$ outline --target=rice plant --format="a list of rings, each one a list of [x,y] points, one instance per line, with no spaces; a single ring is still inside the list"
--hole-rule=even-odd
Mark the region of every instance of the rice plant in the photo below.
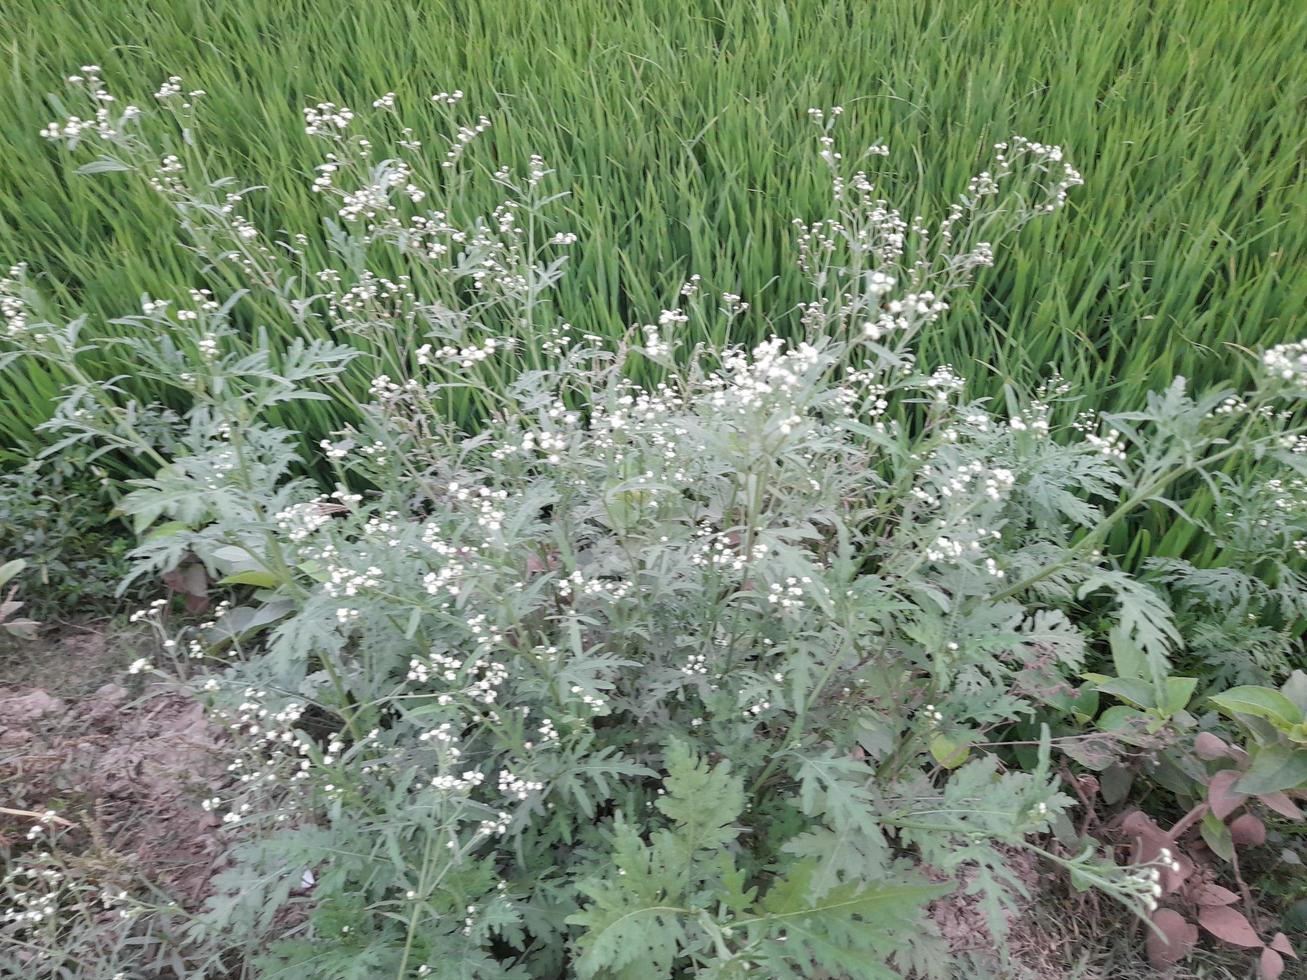
[[[1143,392],[1184,374],[1200,389],[1239,372],[1231,347],[1268,345],[1300,336],[1307,289],[1307,185],[1303,173],[1306,7],[1270,0],[1236,5],[1177,0],[1160,12],[1141,0],[996,5],[967,0],[864,3],[853,0],[573,0],[559,5],[508,1],[178,0],[146,5],[116,0],[6,0],[10,68],[0,79],[0,259],[25,259],[59,306],[90,312],[89,339],[122,332],[103,317],[151,296],[181,296],[198,282],[156,195],[124,174],[91,180],[74,172],[84,160],[62,154],[40,138],[69,66],[97,60],[123,97],[144,100],[171,67],[187,66],[187,85],[206,90],[195,111],[206,132],[223,134],[202,151],[209,170],[266,188],[266,221],[312,230],[316,210],[306,177],[316,161],[302,131],[301,106],[325,100],[359,106],[393,90],[416,131],[442,131],[456,109],[429,96],[459,90],[493,119],[470,159],[487,171],[537,151],[560,166],[571,226],[583,232],[557,300],[562,316],[579,331],[613,338],[645,311],[675,306],[675,292],[691,273],[751,304],[733,324],[735,342],[797,333],[802,279],[792,261],[793,221],[820,215],[825,189],[804,142],[808,106],[845,104],[843,128],[853,146],[887,142],[899,150],[889,189],[916,211],[938,207],[963,185],[993,141],[1012,131],[1068,147],[1088,181],[1067,221],[1030,229],[919,344],[923,364],[956,364],[977,396],[1036,386],[1053,367],[1105,409],[1138,402]],[[0,454],[24,458],[65,379],[29,362],[0,373]],[[1196,553],[1193,528],[1161,514],[1119,529],[1111,546],[1124,555]],[[307,402],[287,407],[279,419],[313,443],[351,416],[348,407]],[[162,396],[113,347],[103,347],[92,367],[102,377],[124,374],[136,394]],[[490,209],[486,180],[446,189],[461,218]],[[284,344],[296,327],[272,316],[259,324]],[[311,257],[326,261],[325,232],[306,245]],[[1200,493],[1189,505],[1200,516],[1209,504]]]

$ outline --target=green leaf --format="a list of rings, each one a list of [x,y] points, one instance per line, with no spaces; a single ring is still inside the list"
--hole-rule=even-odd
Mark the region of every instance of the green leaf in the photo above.
[[[847,885],[819,902],[811,902],[806,897],[810,892],[811,864],[805,862],[798,865],[768,891],[762,902],[766,920],[773,922],[827,913],[867,915],[872,912],[916,907],[954,891],[955,885],[903,884],[880,883],[865,889]],[[745,920],[737,923],[742,928],[760,920]]]
[[[1303,721],[1303,711],[1277,690],[1258,686],[1249,685],[1230,689],[1209,699],[1220,709],[1230,714],[1244,714],[1266,719],[1278,728],[1286,729]]]
[[[1109,641],[1115,673],[1119,678],[1143,678],[1148,676],[1147,659],[1143,651],[1122,626],[1117,624],[1109,633]]]
[[[1227,861],[1231,860],[1234,854],[1234,843],[1228,826],[1219,818],[1209,811],[1205,814],[1200,826],[1201,835],[1213,852]]]
[[[132,168],[114,159],[105,157],[85,164],[77,168],[75,173],[79,175],[91,175],[109,172],[129,172]]]
[[[223,585],[249,585],[264,588],[272,588],[278,585],[281,581],[279,577],[270,572],[257,570],[251,570],[234,573],[220,580],[218,584]]]
[[[813,868],[810,899],[819,900],[835,888],[850,881],[867,883],[884,877],[889,861],[889,850],[884,837],[880,832],[868,834],[854,827],[837,832],[823,826],[818,826],[791,839],[782,847],[785,852],[794,855]]]
[[[970,754],[971,746],[968,742],[957,742],[942,733],[936,733],[931,739],[929,745],[931,753],[937,763],[946,769],[952,770],[965,763]]]
[[[191,526],[183,522],[177,521],[169,521],[159,525],[151,530],[147,536],[147,540],[155,540],[191,531]]]
[[[1142,666],[1125,644],[1118,642],[1122,651],[1122,665],[1127,671],[1150,679],[1157,691],[1163,690],[1170,666],[1169,653],[1181,644],[1180,632],[1174,621],[1174,612],[1164,596],[1151,586],[1120,570],[1102,569],[1091,576],[1077,592],[1081,599],[1104,587],[1115,593],[1120,605],[1118,627],[1122,638],[1138,649],[1143,659]]]
[[[919,929],[920,909],[927,902],[952,891],[955,886],[891,882],[878,882],[868,887],[853,883],[836,889],[817,901],[810,900],[812,868],[800,863],[770,889],[761,903],[766,914],[733,922],[734,931],[773,939],[757,945],[758,977],[836,976],[883,980],[904,974],[887,966],[885,957],[896,950],[906,951],[907,937]]]
[[[1110,732],[1116,732],[1129,727],[1139,727],[1148,717],[1136,709],[1121,705],[1110,707],[1098,718],[1098,727],[1101,731]]]
[[[730,761],[723,761],[710,768],[705,760],[693,754],[685,743],[674,740],[668,747],[665,762],[669,774],[663,783],[667,793],[656,801],[657,808],[679,825],[679,829],[693,842],[694,848],[718,848],[726,846],[738,836],[739,830],[731,825],[743,810],[745,802],[742,779],[732,775]]]
[[[1147,681],[1136,678],[1119,677],[1110,679],[1096,685],[1097,690],[1102,693],[1110,694],[1137,708],[1150,708],[1155,707],[1154,691],[1153,685]]]
[[[1285,696],[1307,715],[1307,673],[1301,670],[1294,670],[1280,690]]]
[[[1101,773],[1099,777],[1101,793],[1105,802],[1113,806],[1125,799],[1128,794],[1134,779],[1134,773],[1126,766],[1118,763],[1110,766]]]
[[[875,819],[875,801],[867,788],[875,776],[875,769],[853,759],[827,753],[820,756],[805,758],[801,761],[798,774],[800,784],[799,799],[800,807],[807,816],[825,815],[829,824],[838,832],[854,826],[869,834],[878,832],[878,825]]]
[[[295,604],[287,598],[264,603],[257,607],[247,606],[234,607],[221,617],[211,631],[211,638],[214,642],[229,639],[239,639],[263,628],[283,618],[293,610]]]
[[[1307,783],[1307,748],[1295,748],[1282,744],[1274,744],[1255,751],[1251,766],[1235,785],[1237,791],[1250,795],[1261,795],[1300,787]]]
[[[14,559],[0,566],[0,586],[7,584],[12,578],[23,570],[26,566],[26,562],[22,559]]]
[[[1071,708],[1077,715],[1082,716],[1086,721],[1092,718],[1098,712],[1100,705],[1099,692],[1093,688],[1086,686],[1081,688],[1071,704]]]
[[[1169,677],[1166,684],[1166,702],[1161,706],[1168,716],[1174,715],[1186,707],[1198,683],[1198,678],[1176,677]]]
[[[567,923],[584,928],[576,943],[581,954],[574,964],[575,973],[584,980],[601,975],[623,975],[622,971],[637,966],[651,979],[670,976],[677,950],[683,947],[686,935],[683,919],[693,911],[677,904],[675,893],[687,883],[679,880],[684,867],[668,868],[658,849],[647,846],[636,829],[621,821],[614,827],[612,864],[618,874],[579,882],[576,889],[591,899],[590,903],[566,918]]]

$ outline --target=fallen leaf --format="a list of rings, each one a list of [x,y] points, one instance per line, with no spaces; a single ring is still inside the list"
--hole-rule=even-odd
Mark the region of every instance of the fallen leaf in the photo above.
[[[1263,950],[1259,962],[1259,976],[1264,980],[1278,980],[1284,970],[1284,961],[1276,951],[1268,947]]]
[[[1253,928],[1244,915],[1234,908],[1209,906],[1201,909],[1198,918],[1199,924],[1205,929],[1218,938],[1233,945],[1252,948],[1260,948],[1263,944]]]
[[[1199,906],[1225,906],[1233,904],[1238,901],[1239,897],[1235,892],[1210,882],[1200,885],[1195,889],[1194,900]]]
[[[1268,945],[1279,952],[1297,959],[1298,957],[1286,935],[1282,932],[1277,932]]]
[[[1198,928],[1173,909],[1161,909],[1152,914],[1151,921],[1156,930],[1150,930],[1146,942],[1147,951],[1150,962],[1154,967],[1163,968],[1177,963],[1191,952],[1198,939]]]

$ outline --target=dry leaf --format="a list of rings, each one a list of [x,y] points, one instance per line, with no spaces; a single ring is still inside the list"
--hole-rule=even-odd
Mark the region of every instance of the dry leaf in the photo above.
[[[1198,919],[1201,926],[1219,939],[1234,945],[1252,948],[1260,948],[1263,944],[1253,928],[1244,915],[1236,909],[1227,906],[1221,907],[1212,906],[1201,908]]]
[[[1239,771],[1231,769],[1219,772],[1212,776],[1208,786],[1208,800],[1213,814],[1222,821],[1241,806],[1247,799],[1246,795],[1235,791],[1232,786],[1242,775]]]
[[[1259,795],[1258,799],[1265,805],[1277,813],[1290,819],[1297,820],[1305,819],[1301,809],[1282,791],[1277,792]]]
[[[1248,846],[1258,846],[1266,842],[1266,829],[1262,821],[1252,814],[1245,813],[1233,821],[1230,825],[1231,836],[1237,844]]]
[[[1230,890],[1213,883],[1205,883],[1195,888],[1194,901],[1200,906],[1226,906],[1236,903],[1240,897]]]
[[[1150,930],[1146,942],[1146,946],[1150,963],[1160,969],[1177,963],[1191,952],[1198,939],[1198,928],[1173,909],[1160,909],[1152,915],[1151,921],[1157,930]]]
[[[1202,732],[1195,737],[1194,746],[1195,753],[1201,758],[1209,761],[1230,756],[1230,748],[1221,738],[1209,732]]]
[[[1297,959],[1298,957],[1286,935],[1282,932],[1277,932],[1268,945],[1273,949],[1281,953]]]

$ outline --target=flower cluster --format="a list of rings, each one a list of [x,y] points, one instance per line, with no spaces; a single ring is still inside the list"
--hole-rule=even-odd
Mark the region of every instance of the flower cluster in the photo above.
[[[1307,391],[1307,340],[1294,343],[1282,344],[1271,348],[1263,354],[1262,361],[1265,368],[1275,377],[1300,391]]]

